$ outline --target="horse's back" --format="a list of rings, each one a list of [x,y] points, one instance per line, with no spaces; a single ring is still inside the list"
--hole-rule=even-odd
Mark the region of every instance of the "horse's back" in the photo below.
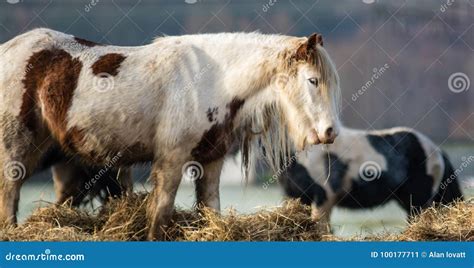
[[[395,128],[367,132],[367,138],[374,148],[388,157],[398,158],[400,162],[398,163],[394,162],[400,168],[404,167],[412,169],[419,169],[433,177],[435,185],[439,183],[444,169],[442,151],[434,143],[434,142],[425,135],[413,129],[405,127],[397,127]]]
[[[0,109],[6,111],[14,112],[18,113],[21,102],[19,104],[19,99],[21,99],[23,94],[21,85],[23,77],[27,71],[31,70],[34,66],[28,64],[28,60],[35,51],[45,49],[53,45],[49,30],[43,29],[36,29],[15,37],[0,46],[0,92],[1,100]]]
[[[0,46],[0,50],[2,57],[6,56],[4,54],[8,52],[18,52],[17,48],[18,49],[31,48],[29,49],[37,48],[41,49],[46,48],[53,43],[53,38],[61,36],[68,36],[64,34],[50,29],[42,28],[38,28],[33,30],[29,31],[15,37],[4,43]],[[32,51],[24,51],[30,53]]]
[[[406,167],[406,176],[398,178],[402,180],[395,192],[398,201],[409,212],[413,207],[420,208],[430,205],[432,201],[446,203],[448,203],[458,198],[462,197],[457,178],[454,173],[451,162],[444,152],[430,139],[422,133],[410,128],[395,128],[393,129],[378,131],[371,138],[374,142],[374,146],[380,148],[385,147],[386,155],[400,159],[404,159],[405,165],[394,162],[392,165],[396,168]],[[449,185],[443,186],[450,179]],[[394,155],[401,154],[402,158]]]

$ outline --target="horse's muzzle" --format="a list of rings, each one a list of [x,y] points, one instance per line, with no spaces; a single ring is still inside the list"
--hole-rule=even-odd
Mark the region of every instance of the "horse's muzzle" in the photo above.
[[[337,132],[335,131],[333,127],[328,127],[324,132],[324,133],[323,137],[320,137],[320,141],[324,144],[332,144],[335,140],[337,136]]]
[[[313,145],[320,144],[332,144],[335,140],[337,136],[337,131],[335,131],[333,127],[329,127],[321,134],[323,135],[318,135],[318,133],[315,129],[311,129],[310,133],[308,134],[307,139],[308,143]]]
[[[317,131],[315,129],[311,129],[307,137],[307,142],[312,145],[315,145],[321,143],[319,139]]]

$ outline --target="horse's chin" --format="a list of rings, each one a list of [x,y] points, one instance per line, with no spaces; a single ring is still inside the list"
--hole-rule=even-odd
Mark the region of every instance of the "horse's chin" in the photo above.
[[[315,129],[311,129],[306,137],[306,140],[309,145],[316,145],[321,143],[320,138],[319,140],[318,134]]]
[[[310,145],[308,142],[308,141],[307,137],[302,138],[304,139],[299,139],[301,140],[297,143],[296,144],[296,149],[298,152],[303,151],[307,148],[306,147]]]
[[[315,131],[310,131],[310,135],[306,135],[299,139],[300,142],[297,143],[296,146],[295,145],[297,151],[303,151],[313,146],[321,143]]]
[[[317,138],[315,139],[310,135],[298,135],[297,138],[295,138],[293,139],[294,143],[294,147],[297,152],[303,151],[311,147],[312,146],[320,143],[318,139]]]

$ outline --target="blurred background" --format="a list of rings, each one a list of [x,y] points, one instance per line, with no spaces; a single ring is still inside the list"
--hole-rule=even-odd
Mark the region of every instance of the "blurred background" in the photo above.
[[[471,83],[474,78],[474,0],[405,1],[353,0],[332,1],[328,0],[311,1],[245,0],[237,1],[187,0],[165,1],[139,0],[73,0],[69,1],[49,0],[1,0],[0,5],[0,43],[26,31],[39,27],[47,27],[101,43],[134,46],[150,43],[156,36],[232,31],[255,31],[303,36],[319,31],[323,36],[325,45],[337,66],[341,78],[343,95],[342,108],[342,120],[346,126],[364,129],[378,129],[402,125],[414,128],[424,133],[447,151],[456,169],[474,154],[474,87]],[[226,164],[222,179],[222,206],[235,208],[241,212],[252,212],[259,206],[278,205],[282,199],[281,191],[277,185],[264,190],[261,181],[255,181],[246,186],[242,179],[238,160],[230,158]],[[331,218],[337,234],[341,236],[403,230],[405,215],[393,202],[383,208],[360,212],[338,209]],[[55,201],[50,172],[46,172],[28,181],[21,191],[20,220],[25,217],[43,201]],[[474,192],[474,163],[462,169],[463,191],[469,196]],[[192,184],[185,181],[180,190],[177,203],[183,207],[190,207],[194,201]],[[147,182],[148,171],[146,165],[133,168],[137,189],[149,189]]]

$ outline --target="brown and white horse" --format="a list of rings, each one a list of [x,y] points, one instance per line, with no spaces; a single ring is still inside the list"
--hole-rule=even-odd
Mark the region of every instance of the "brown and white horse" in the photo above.
[[[219,210],[219,179],[224,157],[237,133],[242,144],[245,167],[256,136],[260,136],[273,150],[266,157],[278,167],[279,160],[283,159],[292,142],[299,150],[310,144],[332,143],[336,137],[339,125],[337,111],[339,90],[339,79],[333,63],[322,45],[322,37],[317,33],[307,38],[253,33],[226,33],[160,37],[148,45],[136,47],[123,47],[99,44],[49,29],[37,29],[17,36],[0,47],[0,220],[10,223],[15,222],[21,184],[32,172],[44,153],[51,146],[58,145],[64,150],[99,166],[115,159],[116,166],[127,166],[138,162],[153,161],[151,179],[155,184],[147,209],[149,224],[149,239],[164,239],[163,227],[169,223],[176,193],[182,177],[183,168],[191,161],[203,166],[203,176],[196,180],[197,203]]]

